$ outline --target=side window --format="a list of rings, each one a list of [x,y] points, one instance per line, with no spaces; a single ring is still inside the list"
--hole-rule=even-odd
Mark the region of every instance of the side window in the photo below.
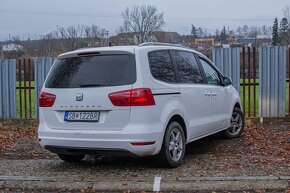
[[[203,83],[203,78],[197,62],[193,53],[189,52],[181,51],[171,51],[172,57],[178,71],[180,79],[180,83]]]
[[[176,83],[176,78],[175,73],[173,67],[173,65],[171,61],[170,56],[168,51],[154,51],[148,53],[148,57],[150,68],[151,73],[154,78],[158,80],[170,83]]]
[[[219,74],[207,61],[202,58],[200,58],[200,61],[204,70],[207,82],[208,82],[208,84],[216,85],[220,85],[221,83],[220,79]]]

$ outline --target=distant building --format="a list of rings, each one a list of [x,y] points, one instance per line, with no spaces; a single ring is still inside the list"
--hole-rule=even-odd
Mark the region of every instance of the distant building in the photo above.
[[[23,51],[24,53],[24,47],[21,45],[13,43],[9,43],[11,44],[3,45],[2,50],[4,52],[11,52],[15,51],[17,52],[19,51]]]
[[[272,38],[271,36],[257,35],[257,37],[255,38],[238,38],[236,39],[236,43],[239,45],[243,45],[254,46],[252,45],[259,46],[270,46],[272,43]]]
[[[257,35],[256,38],[259,39],[272,39],[272,35]]]
[[[12,43],[8,43],[10,44],[4,44],[2,47],[2,56],[5,58],[17,58],[22,56],[25,52],[25,50],[23,46],[18,44]]]
[[[213,38],[194,38],[193,43],[194,47],[198,49],[199,50],[204,50],[209,49],[209,48],[214,46],[215,44],[215,39]]]

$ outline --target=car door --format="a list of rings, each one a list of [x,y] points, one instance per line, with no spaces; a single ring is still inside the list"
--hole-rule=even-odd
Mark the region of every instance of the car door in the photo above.
[[[212,114],[212,125],[209,127],[213,128],[213,131],[218,130],[227,126],[229,121],[229,117],[228,117],[230,109],[230,88],[228,87],[223,86],[222,77],[221,73],[217,70],[215,66],[207,59],[203,57],[199,57],[200,62],[205,75],[205,77],[207,84],[210,89],[211,96]]]
[[[172,58],[177,73],[178,82],[180,86],[182,102],[184,111],[184,116],[188,123],[188,134],[189,140],[195,139],[203,135],[208,132],[210,120],[211,120],[211,101],[210,90],[207,85],[205,85],[200,67],[194,55],[194,53],[185,51],[170,51]]]

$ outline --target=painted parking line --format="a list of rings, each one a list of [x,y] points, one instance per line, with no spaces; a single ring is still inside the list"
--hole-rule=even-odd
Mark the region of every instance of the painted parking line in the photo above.
[[[160,191],[160,187],[161,177],[156,177],[154,178],[153,191]]]

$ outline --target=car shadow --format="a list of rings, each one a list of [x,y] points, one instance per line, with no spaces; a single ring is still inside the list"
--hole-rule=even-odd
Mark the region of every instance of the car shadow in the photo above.
[[[214,134],[209,136],[208,136],[204,138],[194,141],[188,144],[187,145],[186,150],[186,154],[185,156],[195,155],[206,154],[210,152],[214,149],[218,142],[219,143],[224,139],[218,134]]]
[[[142,157],[118,156],[100,155],[95,156],[87,156],[82,162],[78,163],[68,163],[62,162],[57,166],[62,167],[68,167],[72,166],[84,169],[93,167],[93,166],[103,170],[110,169],[115,169],[117,170],[129,168],[131,169],[154,168],[163,168],[159,161],[158,156]],[[206,155],[213,150],[217,143],[219,143],[222,139],[219,134],[215,134],[193,142],[187,145],[186,151],[184,160],[186,164],[188,161],[197,157]],[[185,167],[187,166],[182,166]]]

